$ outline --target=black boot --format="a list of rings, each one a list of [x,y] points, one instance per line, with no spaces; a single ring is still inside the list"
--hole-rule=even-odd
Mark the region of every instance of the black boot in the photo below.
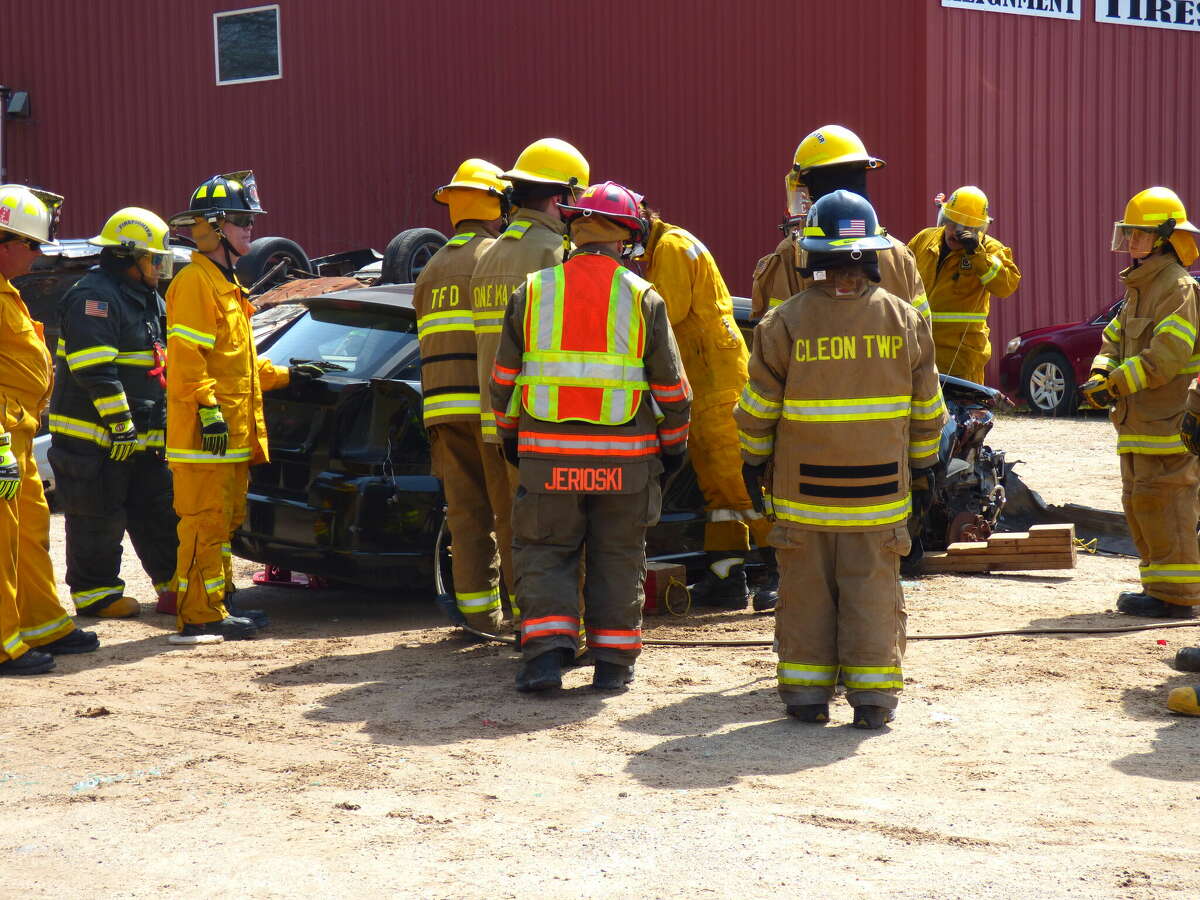
[[[634,665],[626,666],[598,659],[595,664],[592,684],[593,688],[598,690],[615,691],[625,690],[627,686],[634,681]]]
[[[818,704],[787,705],[787,714],[802,722],[820,724],[829,722],[829,704]]]
[[[257,629],[266,628],[270,623],[268,615],[263,610],[251,609],[243,609],[234,603],[234,596],[237,592],[237,588],[227,588],[224,598],[224,604],[230,617],[249,620]]]
[[[859,705],[854,708],[854,716],[852,724],[855,728],[870,730],[878,730],[894,719],[894,710],[874,705]]]
[[[1195,607],[1169,603],[1142,592],[1124,592],[1119,595],[1117,606],[1118,611],[1127,615],[1152,618],[1190,618],[1195,616]]]
[[[703,578],[691,587],[691,606],[696,607],[707,607],[734,610],[745,609],[749,604],[748,587],[743,564],[738,558],[709,552],[710,563]]]
[[[523,661],[516,676],[516,687],[518,691],[525,693],[541,692],[560,688],[562,683],[563,654],[557,647],[528,660]]]
[[[168,639],[170,643],[183,644],[218,643],[224,640],[247,640],[257,637],[258,630],[248,618],[227,617],[222,620],[198,624],[185,623],[181,632],[171,635]]]
[[[1188,672],[1200,672],[1200,647],[1192,647],[1190,648],[1184,648],[1178,651],[1175,658],[1175,669]]]
[[[56,664],[53,656],[40,650],[30,649],[21,656],[0,663],[0,676],[16,676],[41,674],[54,669]]]
[[[776,556],[774,550],[769,548],[761,548],[760,553],[766,568],[765,576],[761,582],[755,587],[752,601],[753,609],[757,612],[763,612],[773,610],[777,604],[779,596],[779,583],[780,579]]]
[[[50,643],[40,646],[37,650],[53,655],[79,654],[93,652],[99,648],[99,640],[96,633],[75,628],[74,630]]]

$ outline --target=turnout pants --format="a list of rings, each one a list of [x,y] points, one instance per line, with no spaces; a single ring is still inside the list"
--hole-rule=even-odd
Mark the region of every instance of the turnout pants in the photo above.
[[[745,522],[731,518],[719,521],[714,520],[715,510],[745,511],[753,508],[741,475],[742,462],[737,427],[732,414],[733,406],[721,404],[696,412],[693,406],[688,438],[688,453],[700,487],[703,493],[709,518],[705,528],[704,549],[712,553],[726,553],[730,556],[743,558],[750,547],[749,539],[752,535],[756,546],[769,547],[767,536],[772,526],[766,518],[754,520],[748,527]]]
[[[512,507],[514,494],[518,481],[518,470],[508,462],[504,456],[501,444],[484,442],[481,457],[486,493],[494,517],[496,541],[500,558],[501,571],[512,608],[513,622],[519,623],[522,613],[516,580],[512,546],[513,542]]]
[[[244,519],[248,478],[248,462],[215,464],[205,463],[172,463],[175,510],[178,516],[178,546],[175,570],[179,625],[219,621],[228,615],[224,600],[227,587],[232,590],[230,537]]]
[[[1182,605],[1200,605],[1200,547],[1197,542],[1196,527],[1200,509],[1196,491],[1200,483],[1200,460],[1188,453],[1159,455],[1126,453],[1121,455],[1122,501],[1131,535],[1140,556],[1139,572],[1144,592],[1162,601]]]
[[[819,532],[777,527],[772,533],[781,573],[775,632],[778,655],[778,690],[785,705],[825,704],[833,697],[840,674],[851,706],[872,705],[895,709],[903,682],[901,664],[906,638],[906,614],[899,576],[899,560],[911,546],[906,527],[880,532]]]
[[[177,518],[173,507],[172,476],[163,457],[146,451],[136,453],[126,462],[115,462],[97,448],[75,447],[70,439],[55,438],[49,456],[56,475],[56,496],[65,516],[67,570],[66,577],[77,612],[96,613],[123,596],[125,585],[120,575],[124,533],[128,532],[140,562],[153,581],[156,592],[169,591],[177,562]]]
[[[652,475],[640,491],[626,494],[533,493],[519,486],[513,504],[514,561],[518,591],[522,599],[522,656],[527,661],[556,648],[578,651],[581,630],[585,630],[587,643],[596,659],[631,666],[640,653],[645,570],[645,531],[658,520],[661,496],[658,478]],[[581,629],[579,585],[585,550],[587,559]]]
[[[34,429],[15,429],[12,433],[12,448],[21,473],[21,483],[18,497],[12,500],[0,500],[0,662],[18,658],[30,649],[45,645],[73,631],[76,626],[59,601],[49,551],[50,513],[32,451]]]
[[[507,467],[500,445],[484,443],[478,422],[455,422],[432,426],[430,430],[433,472],[442,482],[447,504],[447,519],[450,532],[453,577],[456,605],[471,627],[493,633],[501,623],[500,575],[502,566],[514,607],[514,620],[518,611],[511,565],[511,523],[507,512],[510,504],[507,474],[498,471],[489,480],[487,467]],[[507,511],[502,518],[493,512],[498,507]],[[488,491],[494,487],[497,497]]]

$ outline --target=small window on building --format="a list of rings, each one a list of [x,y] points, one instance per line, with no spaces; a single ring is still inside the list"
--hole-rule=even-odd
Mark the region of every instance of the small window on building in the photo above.
[[[214,14],[214,35],[217,84],[226,84],[278,79],[282,77],[278,4],[218,13]]]

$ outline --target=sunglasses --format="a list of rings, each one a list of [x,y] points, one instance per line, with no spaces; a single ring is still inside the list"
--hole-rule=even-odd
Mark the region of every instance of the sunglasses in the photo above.
[[[32,251],[39,252],[43,242],[37,239],[17,236],[10,236],[0,243],[23,243]]]
[[[237,227],[250,227],[253,223],[253,215],[249,214],[226,214],[224,217],[227,222]]]

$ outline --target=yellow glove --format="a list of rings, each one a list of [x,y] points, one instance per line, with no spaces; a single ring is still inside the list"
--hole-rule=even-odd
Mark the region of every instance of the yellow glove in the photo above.
[[[1106,375],[1094,371],[1091,378],[1079,388],[1084,401],[1089,406],[1096,409],[1105,409],[1112,405],[1119,395],[1112,380]]]
[[[11,447],[11,436],[5,432],[0,432],[0,500],[14,500],[19,492],[21,477],[19,465]]]

